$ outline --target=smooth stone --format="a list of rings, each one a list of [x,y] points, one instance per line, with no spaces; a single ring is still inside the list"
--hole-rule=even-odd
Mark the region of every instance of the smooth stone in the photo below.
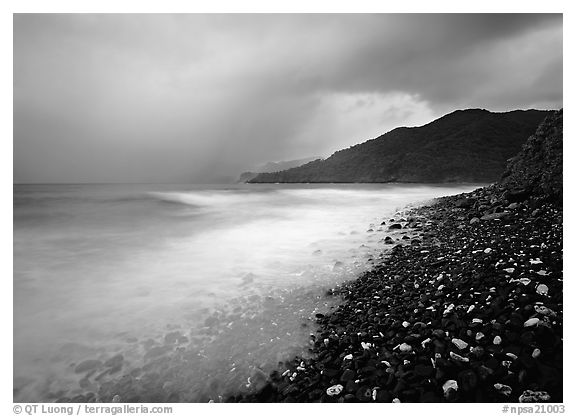
[[[326,394],[330,396],[336,396],[340,394],[343,390],[344,388],[341,384],[337,384],[330,387],[326,390]]]
[[[461,350],[462,350],[468,347],[468,343],[460,339],[456,338],[454,338],[453,340],[452,338],[452,343]]]
[[[97,368],[101,366],[102,364],[101,360],[97,360],[91,359],[93,360],[87,360],[82,362],[75,367],[75,373],[80,373],[89,371]]]
[[[460,356],[460,355],[453,352],[450,352],[450,356],[454,361],[465,362],[469,362],[469,359],[466,357]]]
[[[547,285],[543,284],[539,284],[536,288],[536,292],[540,295],[546,296],[548,293],[549,289]]]
[[[524,322],[524,327],[531,327],[539,324],[540,323],[540,319],[538,318],[531,318]]]
[[[408,344],[406,343],[402,343],[401,345],[400,343],[399,350],[402,352],[410,352],[412,351],[412,347]]]
[[[451,390],[457,391],[458,389],[458,384],[456,380],[447,380],[443,385],[442,387],[445,397],[446,395],[447,397]]]
[[[486,221],[499,219],[503,219],[508,217],[509,215],[509,213],[504,212],[500,212],[498,213],[493,213],[482,216],[480,219]]]

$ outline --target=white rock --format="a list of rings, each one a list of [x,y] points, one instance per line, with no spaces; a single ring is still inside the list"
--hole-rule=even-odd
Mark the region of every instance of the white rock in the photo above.
[[[539,284],[536,289],[536,291],[538,294],[546,296],[547,295],[549,290],[547,285],[543,284]]]
[[[403,327],[406,328],[410,326],[410,323],[406,321],[405,320],[402,324]]]
[[[343,386],[339,384],[329,387],[326,391],[327,395],[331,396],[335,396],[340,394],[343,390]]]
[[[469,362],[469,358],[461,356],[453,352],[450,352],[450,356],[453,360],[463,362]]]
[[[392,401],[392,403],[401,403],[400,399],[398,398],[394,398]]]
[[[540,264],[544,263],[538,258],[537,258],[534,260],[530,259],[529,261],[531,265]]]
[[[536,359],[537,358],[541,355],[541,350],[537,348],[535,349],[534,349],[532,353],[532,357]]]
[[[458,349],[462,350],[466,348],[468,345],[469,344],[460,339],[456,338],[454,338],[453,340],[452,338],[452,343],[458,347]]]
[[[539,324],[540,323],[540,319],[538,318],[530,318],[524,323],[524,327],[531,327]]]
[[[478,341],[482,339],[485,335],[481,332],[477,332],[475,337],[476,341]]]
[[[534,308],[535,311],[540,314],[546,316],[556,317],[557,313],[543,305],[535,305]]]
[[[502,338],[499,336],[495,336],[493,340],[493,344],[496,345],[500,345],[502,342]]]
[[[472,318],[472,323],[482,323],[483,321],[483,320],[478,318],[474,318],[473,320]]]
[[[372,346],[372,344],[370,343],[361,342],[361,345],[364,350],[367,350],[371,348]]]
[[[458,384],[456,380],[449,380],[445,382],[442,387],[444,392],[445,397],[449,392],[451,390],[457,391],[458,389]]]
[[[401,344],[400,344],[399,348],[401,352],[408,352],[412,351],[412,347],[408,344],[407,343],[403,343]]]
[[[486,248],[484,251],[484,253],[488,254],[493,250],[490,248]]]
[[[504,269],[505,272],[511,274],[515,271],[515,268],[508,268]]]

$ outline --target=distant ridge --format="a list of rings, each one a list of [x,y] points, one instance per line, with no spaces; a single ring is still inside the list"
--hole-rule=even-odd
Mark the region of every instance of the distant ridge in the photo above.
[[[481,109],[456,110],[424,126],[397,128],[379,137],[337,152],[325,160],[312,161],[302,166],[278,172],[262,173],[247,181],[251,183],[288,183],[315,182],[324,183],[383,182],[496,182],[506,167],[507,160],[518,153],[526,140],[551,111],[529,110],[519,110],[501,113],[496,113]]]
[[[243,172],[238,179],[237,182],[246,182],[254,178],[261,173],[268,173],[281,171],[289,169],[300,166],[314,160],[318,160],[322,158],[319,157],[310,157],[306,158],[298,159],[294,160],[273,162],[268,162],[264,164],[259,166],[253,171]]]

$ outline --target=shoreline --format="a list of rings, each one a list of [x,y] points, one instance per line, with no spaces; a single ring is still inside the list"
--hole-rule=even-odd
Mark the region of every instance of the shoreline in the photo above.
[[[309,359],[296,358],[280,365],[258,392],[228,396],[224,402],[473,402],[562,401],[562,207],[539,199],[523,200],[521,196],[502,193],[503,189],[493,185],[469,193],[438,198],[432,204],[411,209],[398,231],[418,234],[408,245],[396,244],[381,264],[375,265],[373,270],[326,295],[341,295],[343,302],[331,314],[316,316],[319,327]]]

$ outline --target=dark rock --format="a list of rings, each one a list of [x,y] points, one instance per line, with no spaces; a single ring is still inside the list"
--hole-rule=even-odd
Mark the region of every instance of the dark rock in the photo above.
[[[75,367],[75,373],[81,373],[89,371],[94,370],[102,366],[102,362],[99,360],[90,359],[92,360],[87,360],[80,363]]]

